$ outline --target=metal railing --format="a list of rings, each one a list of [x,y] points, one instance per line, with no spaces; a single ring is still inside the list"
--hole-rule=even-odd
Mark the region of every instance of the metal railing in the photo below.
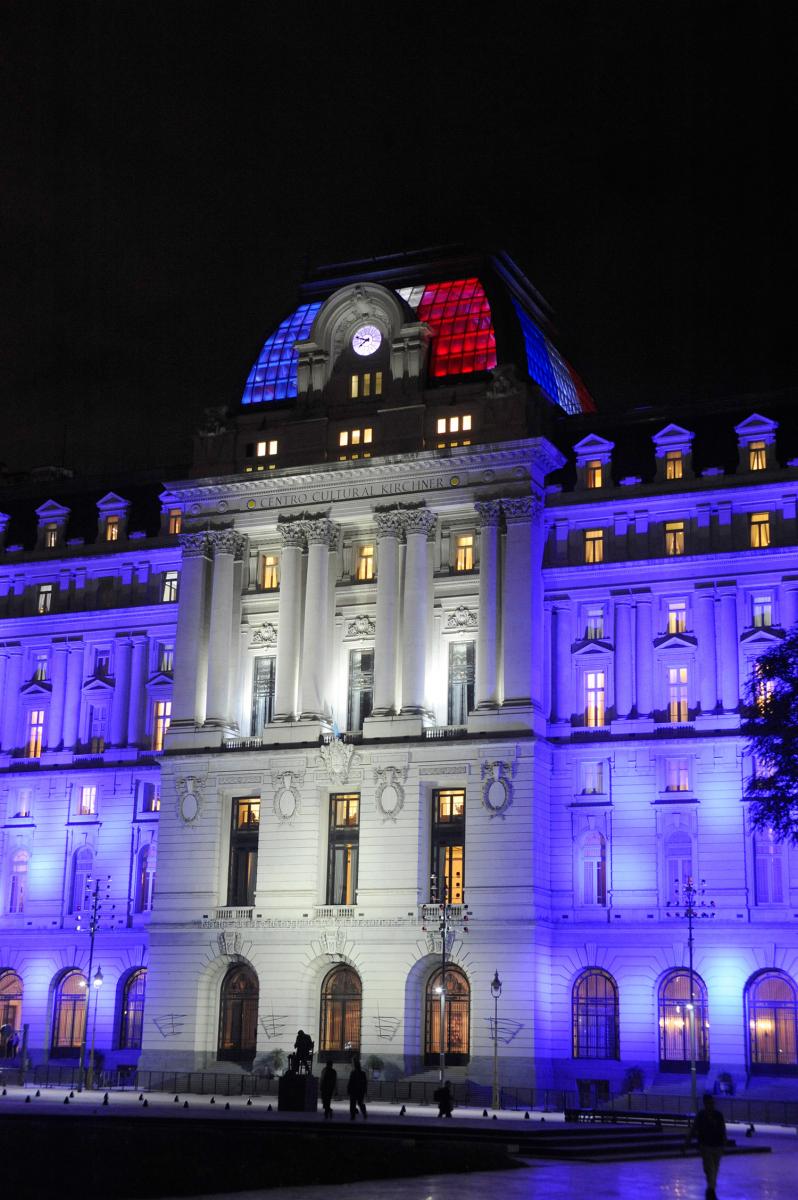
[[[450,739],[461,738],[467,736],[468,730],[466,725],[438,725],[429,727],[424,730],[424,737],[428,740]]]

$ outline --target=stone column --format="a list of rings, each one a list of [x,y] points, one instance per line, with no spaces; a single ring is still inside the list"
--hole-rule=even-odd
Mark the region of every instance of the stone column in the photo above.
[[[130,694],[127,729],[127,740],[129,746],[141,746],[144,740],[145,732],[144,710],[146,694],[145,686],[146,682],[148,638],[143,633],[136,633],[132,639],[132,660],[130,678]]]
[[[378,550],[377,563],[377,585],[375,629],[374,678],[374,701],[372,716],[394,716],[397,710],[398,637],[400,605],[399,594],[400,548],[403,526],[400,511],[375,514]]]
[[[570,724],[574,710],[572,652],[572,631],[570,606],[564,602],[556,602],[552,609],[552,628],[555,686],[552,701],[552,716],[555,721]]]
[[[782,611],[780,615],[781,619],[780,623],[785,630],[791,629],[798,620],[798,588],[794,586],[783,585],[782,590]]]
[[[500,500],[476,502],[475,507],[480,524],[479,575],[479,620],[477,642],[475,703],[477,710],[496,710],[499,700],[499,686],[498,669],[500,650],[499,531],[501,512]]]
[[[632,635],[632,601],[630,596],[617,596],[615,600],[615,706],[617,718],[622,719],[628,718],[632,710],[633,698],[633,658]]]
[[[245,546],[245,539],[232,529],[210,531],[207,535],[213,550],[208,655],[207,698],[205,725],[215,727],[226,727],[230,721],[231,624],[235,604],[235,577],[234,564],[236,557],[240,562]],[[240,601],[240,572],[239,568],[239,605]]]
[[[57,750],[60,746],[62,741],[64,710],[67,678],[68,646],[66,642],[58,642],[53,644],[52,679],[52,688],[50,708],[47,730],[47,750]]]
[[[172,698],[172,726],[179,725],[192,726],[204,719],[208,650],[208,584],[211,550],[206,532],[181,534],[179,538],[182,552],[178,613],[175,646],[174,679]]]
[[[114,746],[122,746],[126,744],[130,689],[132,644],[128,635],[117,638],[115,653],[115,675],[110,727],[110,744]]]
[[[543,632],[544,621],[542,575],[542,504],[535,496],[501,500],[507,528],[502,599],[504,704],[519,707],[539,706],[542,692]]]
[[[425,508],[403,511],[402,516],[407,544],[403,596],[402,658],[402,714],[422,716],[427,714],[426,693],[426,668],[430,610],[430,582],[431,576],[427,543],[434,534],[437,521],[436,514]]]
[[[305,542],[304,525],[299,520],[278,524],[278,530],[282,545],[280,565],[279,622],[277,640],[274,721],[292,722],[297,716],[297,686],[301,639],[302,553]]]
[[[21,684],[22,662],[22,648],[18,645],[6,645],[5,650],[7,661],[5,676],[5,690],[3,694],[2,750],[9,751],[16,749],[19,714],[19,693]]]
[[[80,713],[82,696],[84,646],[82,642],[70,643],[67,669],[63,729],[63,749],[68,750],[74,749],[78,743]]]
[[[647,718],[652,716],[654,704],[653,693],[653,625],[652,596],[637,596],[636,601],[636,708],[638,717]]]
[[[697,646],[698,654],[697,658],[699,675],[697,692],[701,715],[706,716],[715,712],[718,702],[715,609],[716,602],[713,589],[700,589],[695,595]]]
[[[740,703],[739,686],[738,638],[736,597],[734,593],[722,593],[720,599],[720,632],[718,661],[720,681],[720,696],[722,708],[726,712],[735,712]]]
[[[332,591],[330,586],[329,555],[336,542],[339,527],[325,518],[304,522],[308,550],[308,557],[300,686],[301,687],[300,714],[302,720],[329,720],[331,713],[329,698],[330,685],[328,663],[330,652],[329,632]]]

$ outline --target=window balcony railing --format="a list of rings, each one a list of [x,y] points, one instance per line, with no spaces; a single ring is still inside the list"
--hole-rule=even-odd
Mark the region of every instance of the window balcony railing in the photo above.
[[[214,909],[214,918],[220,920],[253,920],[254,908],[250,907],[233,907],[225,906]]]
[[[436,903],[427,903],[419,906],[418,916],[421,922],[434,922],[441,919],[441,906]],[[466,911],[466,906],[463,904],[451,904],[447,905],[447,918],[456,920],[461,919]]]
[[[355,906],[341,905],[325,905],[314,907],[314,915],[316,919],[350,919],[355,918],[357,910]]]
[[[467,736],[468,729],[466,725],[439,725],[425,728],[424,737],[429,740],[435,740],[454,739]]]
[[[231,739],[224,742],[223,749],[227,751],[246,750],[252,750],[261,749],[263,745],[263,739],[260,737],[242,737],[244,738]]]

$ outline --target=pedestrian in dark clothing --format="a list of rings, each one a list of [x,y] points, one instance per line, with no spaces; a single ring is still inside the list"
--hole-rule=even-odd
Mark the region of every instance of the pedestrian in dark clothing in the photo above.
[[[300,1029],[297,1034],[294,1047],[295,1051],[293,1066],[296,1073],[300,1073],[303,1069],[309,1073],[312,1053],[314,1044],[310,1036]]]
[[[723,1114],[715,1108],[714,1097],[709,1093],[705,1093],[703,1099],[703,1110],[697,1114],[688,1136],[688,1141],[695,1140],[702,1158],[707,1185],[706,1192],[706,1200],[716,1200],[716,1185],[720,1162],[726,1143],[726,1126]]]
[[[435,1098],[437,1101],[439,1110],[438,1115],[439,1118],[451,1118],[454,1105],[454,1100],[450,1082],[447,1080],[435,1093]]]
[[[320,1079],[320,1092],[324,1113],[325,1119],[331,1119],[333,1115],[331,1105],[331,1101],[335,1092],[337,1083],[337,1073],[334,1068],[332,1062],[328,1062],[323,1069]]]
[[[362,1069],[359,1057],[354,1057],[353,1062],[353,1067],[349,1077],[347,1088],[350,1104],[350,1119],[355,1121],[358,1108],[364,1119],[368,1118],[365,1103],[367,1087],[367,1078],[365,1073]]]

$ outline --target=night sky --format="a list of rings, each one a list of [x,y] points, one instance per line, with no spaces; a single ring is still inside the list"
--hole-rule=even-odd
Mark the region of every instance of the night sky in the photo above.
[[[306,4],[113,0],[44,3],[6,0],[0,13],[3,103],[2,426],[0,458],[12,472],[49,462],[97,473],[148,465],[168,475],[187,461],[190,435],[207,405],[238,404],[247,374],[265,338],[294,305],[302,271],[320,263],[458,241],[507,249],[555,309],[560,345],[604,411],[798,387],[795,323],[795,39],[788,30],[791,5],[635,0],[476,5]]]

